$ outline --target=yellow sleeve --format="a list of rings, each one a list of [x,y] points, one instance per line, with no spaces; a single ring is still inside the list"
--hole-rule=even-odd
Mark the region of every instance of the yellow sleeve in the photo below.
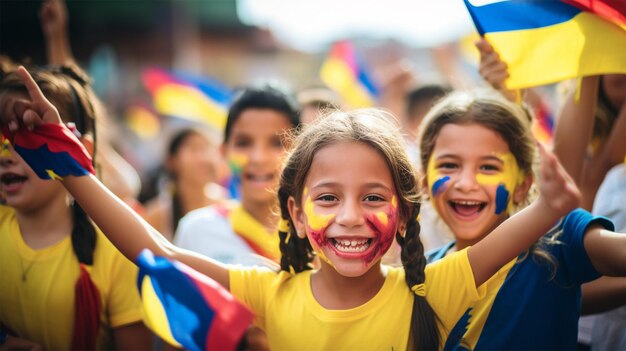
[[[107,313],[110,321],[111,327],[114,328],[142,321],[142,309],[137,283],[138,268],[118,251],[108,240],[104,235],[99,235],[98,239],[102,245],[103,254],[107,256],[108,269],[109,289],[106,303]]]
[[[285,272],[277,273],[268,269],[260,268],[245,268],[237,266],[229,269],[230,287],[230,292],[256,314],[255,324],[265,330],[265,323],[266,307],[275,289]]]
[[[440,260],[428,265],[425,272],[426,276],[425,284],[427,300],[436,313],[446,331],[449,332],[464,313],[471,306],[477,301],[484,297],[486,292],[485,284],[478,288],[476,286],[473,274],[466,249],[460,251],[447,256]]]

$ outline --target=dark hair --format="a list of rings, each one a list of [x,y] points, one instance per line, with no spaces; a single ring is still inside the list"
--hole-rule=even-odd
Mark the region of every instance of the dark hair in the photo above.
[[[196,135],[201,136],[208,141],[210,140],[206,134],[200,130],[195,128],[186,128],[178,131],[171,139],[167,147],[167,159],[172,158],[176,156],[187,139],[192,136]],[[174,186],[171,191],[172,201],[172,223],[174,234],[176,229],[181,218],[185,215],[177,188]],[[176,180],[177,175],[171,170],[167,169],[168,174],[171,179]]]
[[[396,233],[396,238],[402,249],[401,257],[405,272],[405,279],[409,289],[414,285],[424,283],[426,260],[422,243],[419,238],[420,226],[416,219],[420,209],[419,204],[420,198],[419,189],[414,170],[404,150],[404,144],[397,127],[392,124],[392,116],[376,109],[363,109],[347,112],[336,111],[308,127],[296,138],[294,146],[287,159],[281,176],[278,193],[281,219],[290,221],[290,233],[279,231],[281,255],[281,270],[299,272],[310,269],[314,254],[309,241],[298,237],[287,208],[288,198],[293,197],[296,202],[301,203],[304,184],[315,155],[322,148],[341,142],[352,142],[361,143],[377,151],[384,159],[392,175],[398,196],[400,217],[407,225],[405,233]],[[423,296],[414,295],[414,301],[412,313],[411,334],[416,349],[438,349],[440,342],[436,314]]]
[[[97,240],[97,234],[94,226],[78,203],[74,202],[72,206],[73,226],[71,237],[72,246],[80,265],[80,274],[75,287],[75,318],[72,349],[95,349],[99,328],[101,307],[99,293],[85,267],[93,265],[94,259],[93,255]],[[46,97],[56,106],[65,122],[74,122],[81,135],[91,133],[94,137],[95,148],[95,124],[96,112],[92,103],[93,96],[91,90],[88,86],[88,76],[74,64],[69,66],[40,68],[30,68],[29,72]],[[3,65],[10,71],[3,71],[0,81],[0,92],[9,92],[27,94],[26,87],[21,79],[9,65]]]
[[[408,118],[414,118],[414,110],[419,106],[426,103],[428,108],[432,107],[436,101],[451,92],[453,90],[448,86],[436,84],[428,84],[417,87],[410,91],[407,95],[407,110],[406,110]]]
[[[292,93],[284,88],[269,84],[249,86],[239,92],[235,97],[229,109],[226,124],[224,131],[224,142],[228,141],[230,136],[232,127],[243,112],[248,109],[269,109],[284,114],[285,116],[294,127],[298,127],[300,123],[298,103]]]

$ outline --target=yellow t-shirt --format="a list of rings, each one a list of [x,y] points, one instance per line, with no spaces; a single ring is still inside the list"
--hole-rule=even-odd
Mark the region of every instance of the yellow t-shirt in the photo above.
[[[268,270],[256,268],[237,268],[230,271],[230,291],[257,314],[256,323],[267,332],[271,350],[406,350],[409,337],[410,319],[414,296],[404,281],[404,269],[385,267],[388,272],[385,281],[379,292],[368,302],[355,308],[344,310],[328,310],[321,306],[314,297],[311,288],[311,270],[293,275],[283,271],[278,273]],[[426,267],[426,298],[441,320],[440,332],[444,341],[448,332],[470,305],[484,295],[484,288],[476,289],[466,249]]]
[[[70,235],[52,246],[39,250],[32,250],[23,240],[13,209],[0,205],[0,323],[8,327],[22,337],[38,343],[46,350],[70,350],[74,319],[74,295],[75,285],[79,275],[79,262],[72,248]],[[98,289],[101,299],[101,330],[98,344],[100,349],[109,346],[111,341],[110,329],[137,322],[142,321],[141,306],[138,291],[136,287],[137,268],[118,251],[99,230],[94,255],[94,264],[90,268],[91,278]],[[26,281],[21,279],[26,271]]]

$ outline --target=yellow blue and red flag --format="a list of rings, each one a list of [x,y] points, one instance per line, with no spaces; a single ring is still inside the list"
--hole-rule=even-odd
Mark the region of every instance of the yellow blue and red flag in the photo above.
[[[507,65],[510,75],[506,82],[507,89],[516,89],[553,83],[567,79],[591,75],[618,73],[626,73],[626,27],[624,21],[626,10],[626,1],[622,0],[569,1],[487,0],[464,0],[479,34],[487,39]],[[586,8],[582,3],[589,3]],[[597,6],[602,3],[608,6]]]
[[[231,90],[217,80],[178,72],[169,72],[163,69],[155,68],[145,69],[142,75],[142,80],[147,90],[152,94],[155,110],[162,115],[177,117],[205,123],[219,130],[223,129],[226,122],[227,112],[232,96]]]
[[[91,157],[81,142],[68,128],[61,124],[46,123],[30,131],[21,129],[15,132],[11,132],[5,127],[2,132],[5,138],[11,141],[14,149],[25,161],[41,179],[60,179],[66,175],[81,176],[95,173]]]
[[[192,350],[235,350],[242,339],[246,330],[254,318],[253,314],[218,283],[206,276],[179,262],[153,255],[149,250],[145,249],[136,260],[139,267],[138,285],[144,309],[144,323],[160,337],[174,346]]]
[[[326,85],[339,94],[346,105],[353,108],[368,107],[374,105],[376,99],[379,95],[379,89],[374,82],[364,63],[357,54],[351,42],[346,41],[342,41],[334,44],[328,56],[322,66],[320,72],[321,79]]]

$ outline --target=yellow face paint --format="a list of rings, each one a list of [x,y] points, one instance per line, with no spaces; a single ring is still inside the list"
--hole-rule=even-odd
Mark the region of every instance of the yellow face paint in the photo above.
[[[323,229],[328,226],[329,222],[334,218],[334,214],[323,215],[319,215],[314,212],[314,205],[312,201],[308,195],[305,187],[304,197],[306,196],[304,207],[304,212],[306,216],[309,227],[313,230],[318,231]]]
[[[232,172],[236,174],[240,174],[242,170],[248,162],[248,158],[247,155],[243,154],[235,153],[234,152],[229,154],[228,158],[228,162],[229,166],[230,167]]]
[[[10,147],[10,143],[9,139],[3,137],[2,135],[2,145],[0,155],[4,157],[11,157]]]
[[[496,155],[503,163],[503,167],[502,171],[496,174],[477,174],[476,179],[479,184],[494,186],[496,185],[505,187],[503,189],[498,188],[496,199],[496,214],[501,213],[505,208],[510,211],[512,202],[512,195],[514,191],[524,180],[524,175],[519,168],[513,153],[511,153]],[[506,199],[504,197],[507,192]]]
[[[438,171],[435,166],[435,162],[434,155],[431,155],[431,159],[430,157],[427,168],[427,182],[429,194],[431,198],[436,196],[440,194],[445,188],[444,184],[450,180],[450,176],[442,176]]]

